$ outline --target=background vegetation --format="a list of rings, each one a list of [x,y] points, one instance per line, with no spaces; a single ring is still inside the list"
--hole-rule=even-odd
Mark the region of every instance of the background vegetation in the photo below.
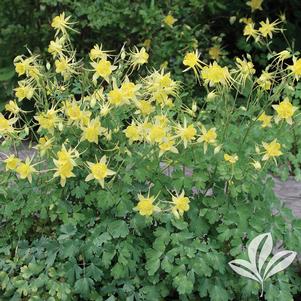
[[[190,94],[194,83],[192,77],[186,74],[182,76],[182,60],[184,53],[189,49],[198,48],[202,54],[202,58],[209,58],[208,51],[212,46],[219,46],[224,49],[223,53],[229,53],[230,57],[234,57],[246,51],[252,54],[253,60],[263,66],[266,62],[266,51],[252,43],[246,43],[242,33],[243,25],[238,21],[242,17],[252,17],[255,21],[264,20],[267,16],[273,20],[279,17],[279,13],[285,13],[287,21],[286,28],[289,41],[294,41],[296,50],[301,48],[301,38],[299,33],[301,25],[301,5],[299,0],[267,0],[262,3],[263,10],[251,13],[250,7],[246,5],[246,1],[234,0],[183,0],[165,1],[143,0],[139,1],[123,0],[84,0],[80,1],[64,0],[43,0],[39,1],[1,0],[0,6],[0,110],[5,102],[13,97],[11,88],[16,80],[12,62],[15,56],[26,52],[25,46],[35,53],[43,53],[51,38],[48,28],[51,19],[61,11],[65,11],[67,15],[72,15],[77,21],[76,27],[80,34],[74,34],[72,38],[79,53],[87,52],[96,43],[102,43],[108,49],[120,49],[125,42],[129,46],[135,45],[142,46],[146,40],[150,40],[150,66],[157,68],[164,63],[172,70],[176,77],[191,86]],[[273,42],[275,50],[286,49],[285,41],[275,38]],[[172,14],[176,21],[172,27],[166,25],[163,20],[168,13]],[[230,17],[237,19],[230,24]]]

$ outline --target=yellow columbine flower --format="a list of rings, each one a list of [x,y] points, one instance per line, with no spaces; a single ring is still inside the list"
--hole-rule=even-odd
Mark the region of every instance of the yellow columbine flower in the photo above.
[[[282,119],[286,120],[287,123],[291,125],[293,122],[292,117],[297,109],[297,107],[293,106],[287,97],[283,100],[283,101],[278,104],[280,105],[273,105],[272,107],[276,110],[277,114],[277,115],[275,118],[275,122],[277,123]]]
[[[240,18],[239,21],[241,23],[247,24],[254,23],[252,19],[253,18],[248,18],[242,17],[244,18]]]
[[[218,46],[214,46],[208,49],[210,50],[208,51],[209,55],[212,60],[217,60],[215,61],[219,60],[220,57],[222,53],[220,47]]]
[[[11,126],[17,121],[17,118],[6,119],[3,115],[4,114],[0,113],[0,135],[5,135],[13,132],[14,130],[15,129]]]
[[[159,207],[153,204],[155,197],[147,195],[149,196],[145,197],[140,194],[139,193],[138,198],[139,201],[136,207],[134,207],[134,210],[139,211],[139,214],[143,216],[150,216],[155,212],[156,212],[160,211]]]
[[[54,58],[62,54],[63,48],[65,42],[65,38],[63,37],[61,38],[56,38],[55,41],[50,41],[50,43],[48,47],[48,51]]]
[[[105,59],[101,59],[100,61],[96,62],[92,62],[90,63],[94,69],[95,72],[92,79],[94,82],[100,77],[102,77],[105,81],[109,82],[109,77],[111,74],[117,67],[111,65],[110,61],[109,61]]]
[[[25,161],[26,162],[23,162],[19,163],[16,169],[16,171],[19,175],[21,179],[26,179],[26,177],[31,184],[32,181],[32,174],[37,171],[36,170],[31,163],[31,162],[30,158],[27,157]]]
[[[234,71],[233,72],[237,75],[236,80],[240,82],[241,82],[242,85],[245,85],[246,80],[254,74],[255,74],[256,70],[254,68],[254,64],[250,61],[248,61],[244,58],[243,60],[239,58],[236,58],[236,65],[237,69]]]
[[[193,125],[192,124],[188,126],[187,125],[186,119],[184,119],[184,125],[182,126],[179,124],[177,127],[177,133],[176,137],[181,137],[179,138],[183,141],[184,147],[185,148],[187,147],[188,143],[195,139],[197,132]]]
[[[100,107],[100,116],[104,117],[105,116],[106,116],[110,113],[111,109],[110,104],[107,103],[103,103]]]
[[[201,65],[202,61],[199,59],[199,55],[197,50],[194,52],[190,52],[186,54],[183,60],[183,64],[188,67],[182,72],[185,72],[190,69],[192,69],[194,72],[196,77],[199,78],[199,76],[198,71],[201,70],[202,66]]]
[[[281,151],[281,144],[277,142],[277,139],[275,139],[270,143],[263,142],[262,144],[265,150],[265,153],[262,159],[263,161],[268,160],[268,159],[277,157],[283,154]]]
[[[53,144],[54,138],[49,139],[46,135],[45,137],[41,137],[39,138],[39,142],[34,148],[38,150],[40,152],[41,156],[44,156],[48,150],[52,148]]]
[[[176,218],[182,217],[184,213],[184,212],[188,211],[190,207],[189,206],[190,201],[189,198],[184,196],[184,189],[181,194],[176,196],[172,196],[172,204],[173,202],[172,212]]]
[[[271,72],[263,71],[262,72],[262,73],[258,79],[257,80],[258,85],[264,90],[270,90],[271,88],[273,78],[273,74]]]
[[[106,161],[106,156],[104,156],[100,159],[99,163],[98,161],[95,163],[87,162],[88,165],[91,172],[86,178],[85,181],[89,181],[94,179],[98,181],[102,188],[104,188],[104,179],[109,176],[116,174],[117,173],[109,169],[108,168]]]
[[[261,126],[263,127],[261,128],[270,127],[271,125],[272,116],[266,115],[266,114],[264,111],[258,118],[259,121],[262,122]]]
[[[145,40],[144,40],[143,44],[146,49],[149,50],[151,46],[151,39],[147,39]]]
[[[141,86],[142,85],[135,85],[132,81],[131,83],[127,77],[126,77],[125,81],[122,84],[120,88],[120,90],[122,94],[124,99],[127,100],[136,100],[136,95]]]
[[[130,62],[134,70],[138,65],[138,68],[139,70],[140,66],[147,63],[149,58],[149,54],[147,53],[145,48],[143,47],[139,50],[136,46],[134,50],[130,55]]]
[[[51,132],[53,132],[53,130],[57,125],[58,124],[60,119],[59,118],[57,115],[57,111],[53,108],[50,109],[46,111],[48,112],[43,112],[38,115],[34,117],[38,122],[40,127],[39,129],[45,129]]]
[[[41,74],[38,68],[34,66],[30,66],[28,72],[28,76],[33,78],[36,79],[41,75]]]
[[[301,58],[298,59],[294,58],[293,59],[293,65],[292,65],[288,67],[291,71],[297,80],[298,80],[301,75]]]
[[[164,137],[165,139],[166,135],[166,129],[163,125],[159,125],[155,124],[157,125],[152,125],[150,129],[149,130],[148,140],[152,143],[161,143]]]
[[[261,163],[259,161],[255,161],[251,163],[256,170],[260,170],[261,168]]]
[[[72,123],[73,121],[77,122],[81,120],[81,117],[82,113],[80,108],[78,104],[75,102],[66,101],[64,105],[65,114],[66,114],[68,118]]]
[[[275,57],[278,61],[282,62],[287,59],[288,59],[292,56],[290,52],[288,50],[284,50],[282,51],[281,51],[275,55]]]
[[[167,95],[174,95],[177,93],[178,87],[178,83],[172,80],[170,74],[171,73],[168,73],[164,74],[164,69],[162,69],[160,73],[157,71],[155,71],[145,78],[144,83],[146,87],[147,92],[152,95],[152,98],[157,101],[156,97],[155,96],[158,92]]]
[[[254,41],[258,41],[259,37],[259,35],[257,34],[259,34],[258,30],[255,29],[255,25],[252,21],[251,23],[247,23],[244,28],[243,33],[244,36],[247,36],[247,40],[246,38],[247,42],[251,36],[252,37],[256,40]]]
[[[173,24],[178,20],[176,19],[169,13],[167,16],[165,16],[163,20],[165,24],[169,26],[169,27],[173,27]]]
[[[16,155],[12,154],[3,161],[6,165],[6,171],[11,170],[16,170],[17,167],[20,162],[21,162],[19,158],[18,158],[14,156]]]
[[[22,56],[17,56],[14,60],[15,69],[18,74],[18,76],[24,75],[24,74],[32,76],[33,71],[31,70],[36,69],[38,69],[33,65],[30,64],[35,64],[35,63],[37,56],[32,56],[27,58],[23,58],[25,57],[21,55]],[[39,73],[38,70],[37,73]]]
[[[224,154],[224,160],[230,163],[231,164],[235,164],[238,160],[238,156],[235,154],[231,155],[227,154]]]
[[[76,149],[74,149],[70,148],[68,151],[63,143],[61,150],[57,152],[57,158],[59,159],[53,159],[53,161],[56,167],[55,169],[56,171],[54,175],[54,177],[60,177],[60,183],[62,187],[64,187],[66,182],[66,179],[75,176],[72,171],[74,167],[75,166],[76,166],[75,158],[79,157],[79,154]]]
[[[19,83],[19,87],[18,87],[14,89],[16,97],[17,97],[19,101],[23,100],[24,98],[31,99],[34,93],[34,88],[29,85],[26,85],[22,83]]]
[[[166,127],[168,125],[169,121],[168,117],[165,115],[156,115],[155,117],[154,115],[155,123],[164,127]]]
[[[202,133],[199,139],[198,138],[198,142],[204,142],[204,153],[208,152],[207,151],[208,144],[216,145],[217,132],[216,134],[216,128],[211,128],[207,131],[205,127],[203,125],[201,128],[201,133]]]
[[[94,143],[98,144],[98,138],[101,133],[101,132],[103,129],[101,126],[100,122],[98,119],[94,119],[90,121],[89,121],[86,127],[83,128],[83,132],[82,134],[81,141],[85,141],[86,140],[90,142],[90,143]]]
[[[62,187],[64,187],[66,182],[66,179],[71,177],[75,177],[74,173],[72,171],[74,167],[74,166],[71,161],[67,160],[57,160],[53,159],[54,163],[56,167],[56,171],[54,175],[54,177],[60,177],[60,183]]]
[[[168,137],[164,137],[159,145],[159,149],[160,149],[159,153],[159,157],[161,157],[165,152],[169,151],[177,154],[178,152],[177,148],[174,146],[175,142],[172,138],[167,136]]]
[[[131,125],[127,126],[127,128],[123,131],[128,139],[131,141],[129,142],[138,141],[141,139],[140,135],[140,131],[138,126],[133,123]]]
[[[81,110],[81,113],[79,117],[80,117],[79,119],[81,126],[87,127],[89,123],[90,119],[90,117],[92,113],[91,111],[87,111],[83,110],[82,112]]]
[[[152,105],[150,101],[143,100],[139,100],[141,101],[136,102],[136,106],[138,107],[139,111],[136,113],[141,113],[143,115],[148,115],[152,113],[155,109]]]
[[[123,94],[121,89],[116,87],[113,90],[109,91],[108,96],[108,100],[110,104],[116,106],[120,106],[126,103],[126,100]]]
[[[256,10],[262,10],[262,5],[261,7],[263,0],[249,0],[251,1],[247,1],[246,4],[251,7],[251,10],[252,12]]]
[[[74,71],[72,68],[71,62],[72,58],[60,57],[59,59],[55,60],[56,72],[57,73],[61,74],[64,78],[64,79],[68,79],[70,76]]]
[[[90,105],[93,109],[96,103],[101,101],[104,102],[104,100],[103,87],[100,88],[95,90],[92,95],[91,94],[89,101],[90,99]]]
[[[34,60],[28,59],[23,59],[22,57],[18,57],[16,58],[14,63],[15,67],[15,71],[17,72],[19,77],[25,74],[28,74],[29,71],[32,66],[30,66],[30,63]],[[17,59],[17,63],[16,61]]]
[[[280,31],[280,28],[275,27],[281,22],[279,20],[273,21],[275,22],[270,23],[269,19],[267,17],[266,22],[262,21],[260,22],[261,28],[260,26],[259,31],[263,37],[268,37],[272,38],[273,33]]]
[[[206,101],[210,102],[211,101],[212,101],[218,96],[216,92],[214,91],[212,91],[208,93],[206,97]]]
[[[19,62],[14,64],[15,66],[15,70],[18,74],[18,76],[21,76],[26,73],[27,69],[28,69],[28,65],[23,61],[24,62]]]
[[[202,77],[205,82],[211,86],[218,84],[220,84],[224,85],[228,83],[230,79],[230,75],[227,67],[222,67],[217,64],[217,62],[214,62],[214,63],[204,67],[203,68],[201,72]]]
[[[164,90],[163,88],[162,90],[158,90],[158,91],[153,93],[153,98],[157,103],[161,105],[162,108],[166,103],[167,103],[169,98],[168,99],[168,95]]]
[[[57,152],[57,154],[58,160],[63,161],[69,161],[73,164],[72,165],[76,166],[76,164],[74,160],[72,160],[79,157],[79,154],[77,150],[75,149],[69,148],[68,151],[63,143],[61,150]]]
[[[20,112],[22,111],[23,112],[19,107],[16,101],[14,101],[10,100],[9,103],[8,102],[5,106],[5,110],[6,110],[11,113],[15,115],[16,115]]]
[[[60,32],[64,33],[64,34],[66,33],[66,29],[73,29],[69,26],[73,24],[74,23],[68,22],[71,17],[72,16],[65,17],[65,13],[64,12],[59,15],[54,17],[52,21],[51,26],[52,27],[55,29],[56,29],[56,35]]]
[[[111,51],[108,51],[102,50],[102,45],[99,46],[97,43],[90,51],[89,56],[92,61],[96,60],[97,59],[101,59],[106,60],[109,55],[106,54],[110,52]]]

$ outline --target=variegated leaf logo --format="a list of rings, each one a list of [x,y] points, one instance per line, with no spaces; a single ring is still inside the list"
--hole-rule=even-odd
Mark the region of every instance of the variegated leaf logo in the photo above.
[[[229,262],[230,267],[237,273],[241,276],[249,278],[258,282],[261,286],[261,296],[263,296],[264,286],[264,281],[272,276],[277,273],[287,268],[293,261],[296,257],[297,253],[293,251],[281,251],[276,254],[268,261],[268,258],[272,252],[273,244],[271,233],[264,233],[254,238],[250,243],[248,247],[248,253],[249,261],[241,259],[236,259]]]

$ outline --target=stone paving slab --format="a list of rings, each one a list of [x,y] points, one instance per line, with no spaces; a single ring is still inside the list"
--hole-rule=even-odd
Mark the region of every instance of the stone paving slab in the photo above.
[[[280,179],[273,177],[275,184],[274,190],[276,194],[285,204],[288,208],[292,209],[292,210],[296,217],[301,218],[301,182],[298,182],[293,179],[293,177],[289,177],[288,181],[282,182]]]

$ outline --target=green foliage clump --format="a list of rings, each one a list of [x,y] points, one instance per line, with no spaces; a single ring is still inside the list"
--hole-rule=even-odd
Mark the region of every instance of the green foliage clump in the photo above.
[[[60,14],[52,22],[58,42],[46,59],[38,55],[20,56],[14,61],[20,80],[15,90],[17,101],[9,103],[4,114],[0,114],[1,152],[6,153],[17,149],[26,139],[34,152],[32,158],[23,158],[17,153],[6,155],[1,165],[0,184],[0,292],[1,300],[169,300],[259,300],[261,286],[255,282],[238,276],[230,269],[228,262],[235,258],[247,259],[247,246],[251,239],[262,233],[271,232],[275,242],[283,242],[286,249],[301,252],[301,223],[274,195],[270,171],[281,159],[286,160],[293,145],[292,130],[301,123],[298,103],[293,102],[293,93],[299,74],[299,60],[290,53],[286,58],[288,67],[283,65],[276,53],[267,69],[270,76],[257,76],[252,62],[245,60],[222,67],[217,62],[210,64],[201,61],[196,52],[188,52],[184,59],[188,71],[195,75],[204,96],[190,107],[186,105],[186,86],[173,79],[173,74],[163,69],[146,71],[148,57],[143,48],[129,49],[125,47],[118,53],[109,52],[98,46],[88,55],[82,57],[74,50],[69,33],[75,25],[68,15]],[[287,301],[300,292],[300,277],[295,265],[266,281],[264,298],[268,301]],[[19,104],[30,99],[34,102],[34,118],[26,119],[28,112],[20,109]]]

